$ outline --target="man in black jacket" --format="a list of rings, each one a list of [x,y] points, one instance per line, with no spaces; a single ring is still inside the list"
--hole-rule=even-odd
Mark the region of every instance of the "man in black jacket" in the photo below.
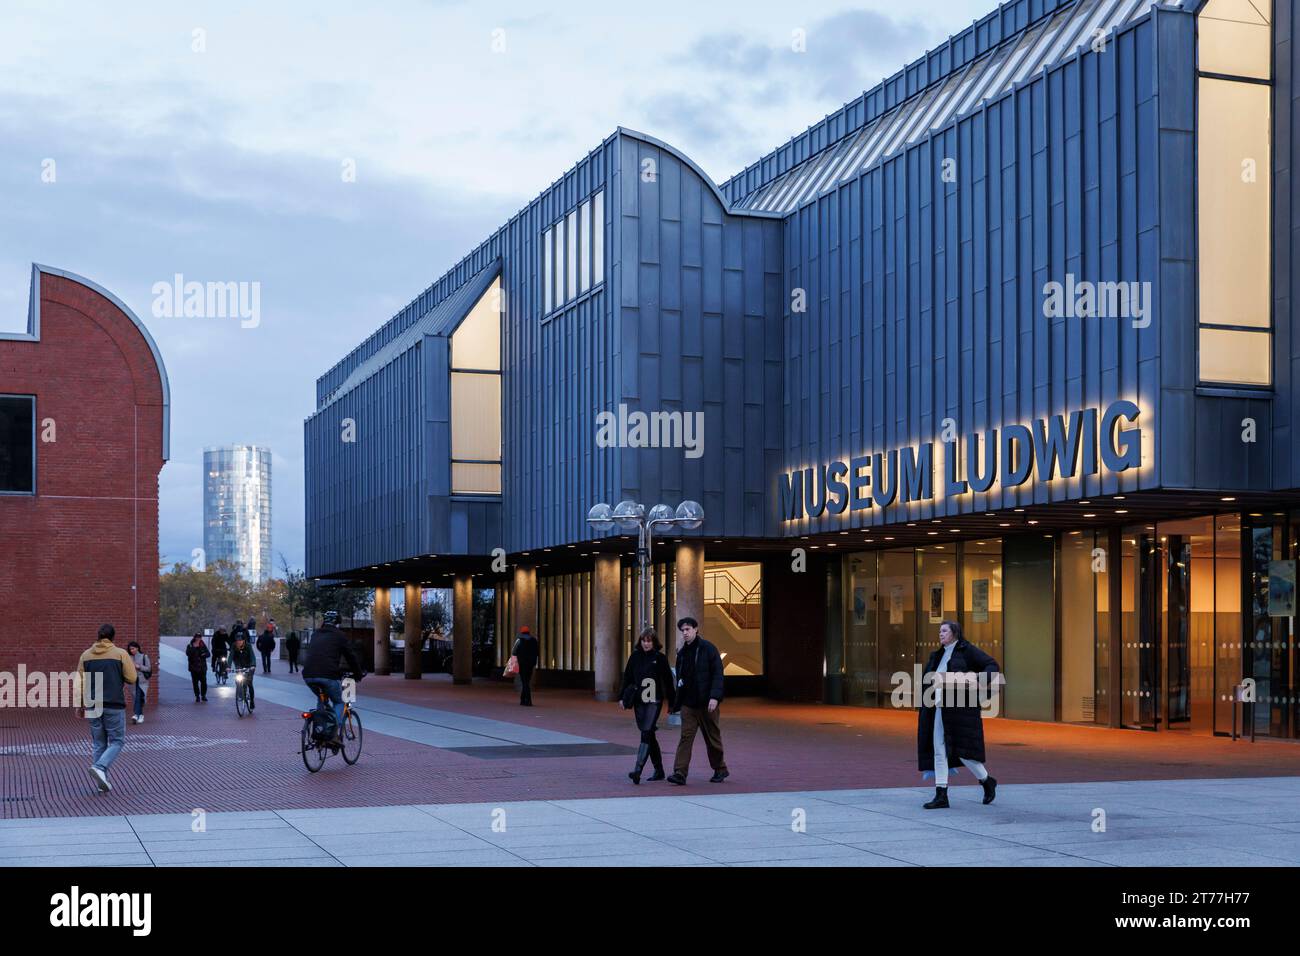
[[[344,705],[342,691],[342,678],[350,672],[356,681],[361,681],[362,667],[347,637],[338,627],[339,615],[337,611],[326,611],[322,627],[315,630],[307,646],[302,671],[304,682],[315,691],[323,692],[332,703],[338,730],[342,730]]]
[[[263,672],[267,674],[271,673],[271,655],[275,648],[276,643],[274,635],[269,625],[258,638],[256,644],[262,660]]]
[[[682,717],[681,734],[674,762],[674,773],[667,778],[670,784],[685,785],[694,739],[697,732],[703,731],[709,763],[715,772],[709,782],[720,783],[730,775],[725,763],[720,730],[720,705],[723,698],[723,666],[719,652],[714,645],[698,636],[698,621],[691,617],[682,617],[677,624],[683,642],[677,653],[677,707]]]

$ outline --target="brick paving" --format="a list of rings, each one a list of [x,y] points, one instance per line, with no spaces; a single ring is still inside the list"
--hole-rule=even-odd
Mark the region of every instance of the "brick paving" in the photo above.
[[[144,725],[128,725],[128,747],[112,768],[113,792],[97,794],[88,774],[89,742],[84,722],[69,711],[0,710],[0,818],[259,810],[571,799],[632,796],[854,789],[926,786],[915,768],[915,714],[740,698],[724,702],[723,733],[732,776],[723,786],[710,785],[702,741],[697,741],[689,786],[683,790],[659,783],[634,787],[625,776],[631,761],[625,754],[565,756],[565,748],[537,748],[548,756],[486,757],[368,732],[361,761],[351,768],[332,757],[321,773],[309,775],[298,756],[299,711],[264,700],[252,717],[237,718],[232,698],[212,687],[207,705],[194,704],[186,679],[161,671],[161,703],[147,711]],[[1288,741],[1234,742],[1220,738],[997,720],[985,722],[990,768],[1003,784],[1166,779],[1256,778],[1300,775],[1300,746]],[[357,703],[362,716],[371,697],[518,724],[631,747],[638,741],[632,718],[615,704],[596,703],[587,692],[538,689],[535,708],[520,708],[509,684],[487,681],[456,687],[445,674],[408,682],[400,676],[366,678]],[[677,728],[661,726],[661,739],[669,761],[677,739]],[[296,682],[284,662],[275,661],[273,677]],[[953,787],[970,787],[972,778],[964,772],[953,778]],[[303,707],[311,704],[304,686]]]

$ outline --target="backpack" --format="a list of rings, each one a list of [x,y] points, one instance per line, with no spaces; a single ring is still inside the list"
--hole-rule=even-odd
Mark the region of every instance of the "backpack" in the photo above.
[[[324,704],[317,707],[312,716],[312,736],[318,740],[328,740],[337,736],[338,724],[332,705]]]

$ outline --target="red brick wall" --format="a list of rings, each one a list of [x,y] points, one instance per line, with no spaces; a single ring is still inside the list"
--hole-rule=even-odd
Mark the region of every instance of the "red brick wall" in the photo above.
[[[119,647],[136,639],[158,664],[158,475],[163,463],[163,393],[161,373],[147,342],[130,318],[101,294],[75,281],[43,273],[40,277],[41,317],[39,342],[0,341],[0,392],[36,395],[37,489],[36,496],[0,496],[0,670],[13,671],[23,662],[29,670],[64,671],[74,669],[80,653],[92,644],[102,622],[115,625]],[[42,442],[45,419],[54,419],[56,441]],[[148,694],[155,701],[159,682],[155,677]]]

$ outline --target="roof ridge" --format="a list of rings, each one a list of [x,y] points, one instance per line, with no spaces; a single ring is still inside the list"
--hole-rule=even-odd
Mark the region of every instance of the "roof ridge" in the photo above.
[[[888,77],[763,156],[718,186],[730,203],[734,203],[793,168],[834,146],[913,96],[943,81],[978,58],[1079,0],[1007,0],[992,11]],[[763,169],[770,164],[778,168]]]

